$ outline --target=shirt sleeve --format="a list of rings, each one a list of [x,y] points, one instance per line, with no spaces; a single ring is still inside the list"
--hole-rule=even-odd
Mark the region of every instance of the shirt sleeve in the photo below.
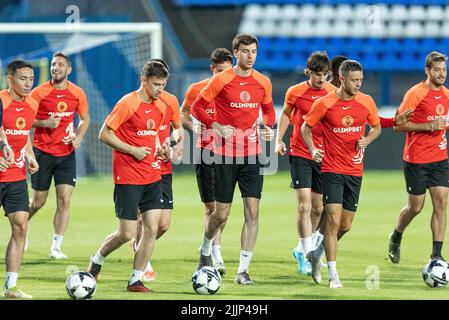
[[[380,121],[381,128],[390,128],[394,126],[394,118],[387,118],[379,117]]]
[[[194,95],[194,89],[192,84],[188,89],[184,100],[182,104],[182,108],[183,112],[187,112],[189,113],[191,112],[190,109],[196,97]]]
[[[135,111],[133,109],[130,105],[122,102],[118,102],[114,107],[112,111],[107,118],[106,117],[105,123],[108,127],[115,131],[134,114]]]
[[[206,111],[206,109],[209,105],[221,91],[223,87],[220,78],[220,74],[213,76],[206,86],[202,89],[200,93],[191,106],[191,114],[201,122],[206,125],[207,128],[210,128],[214,120]]]
[[[370,97],[368,101],[368,107],[369,113],[368,118],[368,122],[370,125],[371,126],[375,126],[379,124],[380,122],[377,107],[373,99]]]
[[[400,113],[404,112],[409,109],[413,110],[418,106],[422,99],[421,100],[418,94],[417,95],[416,89],[412,88],[405,95],[403,100],[398,109],[399,114]]]
[[[78,95],[79,103],[77,109],[77,113],[78,113],[80,117],[82,117],[87,114],[89,109],[88,105],[87,96],[81,89]]]
[[[180,112],[180,108],[178,99],[175,97],[173,97],[171,105],[172,110],[171,123],[173,123],[177,122],[181,120]]]
[[[305,121],[310,127],[314,127],[324,116],[327,112],[328,108],[325,103],[324,103],[318,99],[313,103],[309,112],[306,116]]]
[[[0,127],[4,126],[3,125],[3,104],[1,98],[0,99]]]

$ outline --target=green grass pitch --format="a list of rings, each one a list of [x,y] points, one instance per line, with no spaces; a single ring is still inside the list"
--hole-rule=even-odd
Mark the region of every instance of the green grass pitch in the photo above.
[[[449,289],[430,289],[425,286],[421,277],[421,271],[429,256],[432,242],[430,228],[431,207],[429,196],[424,210],[409,227],[404,235],[401,253],[401,264],[395,265],[391,264],[386,255],[389,234],[393,229],[400,209],[407,201],[402,173],[398,171],[390,172],[367,171],[364,177],[358,211],[352,229],[340,242],[337,266],[344,289],[332,290],[327,287],[327,270],[323,269],[323,283],[315,286],[310,277],[298,274],[296,264],[290,253],[297,242],[296,220],[294,191],[289,188],[289,176],[287,172],[265,177],[264,190],[261,204],[259,236],[249,272],[257,284],[253,286],[237,286],[233,282],[238,265],[240,246],[240,233],[243,221],[242,202],[237,188],[232,211],[222,238],[223,254],[228,272],[224,277],[220,291],[215,295],[206,297],[195,294],[191,285],[191,276],[197,265],[198,249],[203,237],[204,213],[193,174],[174,174],[175,209],[170,230],[156,243],[152,264],[157,273],[157,281],[148,285],[156,292],[149,294],[126,293],[126,285],[132,270],[132,254],[130,245],[126,244],[108,257],[103,268],[94,299],[230,299],[234,300],[263,299],[447,299]],[[46,206],[31,220],[29,238],[29,250],[25,254],[18,284],[21,289],[39,299],[68,299],[65,289],[65,280],[69,271],[78,268],[85,271],[90,256],[96,251],[106,236],[117,227],[112,198],[113,183],[110,177],[92,178],[79,179],[72,201],[71,220],[63,244],[63,250],[70,258],[65,261],[55,261],[48,258],[53,230],[52,225],[55,203],[53,186]],[[3,256],[11,232],[7,220],[3,217],[0,221],[0,252]],[[371,279],[378,270],[379,286],[373,288]],[[0,275],[4,276],[5,266],[4,262],[0,266]],[[447,256],[447,245],[442,254]]]

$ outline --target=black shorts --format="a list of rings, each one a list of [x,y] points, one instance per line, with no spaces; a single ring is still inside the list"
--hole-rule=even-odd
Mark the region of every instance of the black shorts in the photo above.
[[[260,199],[263,185],[263,176],[261,173],[259,159],[256,157],[228,158],[219,157],[218,162],[216,156],[216,161],[214,165],[215,179],[215,200],[224,203],[232,203],[236,183],[238,183],[242,198],[251,197]]]
[[[414,195],[420,195],[425,194],[427,188],[432,187],[441,186],[445,187],[449,187],[449,167],[448,160],[441,161],[425,164],[417,164],[409,163],[404,161],[404,173],[406,184],[406,188],[408,193]]]
[[[356,212],[358,205],[359,196],[361,188],[362,182],[362,177],[340,174],[325,172],[327,173],[322,173],[323,191],[323,200],[324,204],[341,204],[344,209],[351,211]]]
[[[290,187],[295,189],[306,188],[311,188],[312,191],[316,193],[322,193],[322,184],[321,165],[315,161],[298,156],[291,156],[290,154],[289,159],[291,176],[292,180],[290,186]]]
[[[165,175],[161,175],[161,181],[162,187],[161,185],[162,191],[162,209],[173,209],[173,200],[172,179],[172,174],[163,174]]]
[[[215,174],[214,169],[214,165],[213,161],[209,161],[214,158],[214,154],[212,150],[202,149],[199,154],[199,158],[195,166],[198,189],[200,194],[201,200],[204,203],[215,202],[214,181],[214,176]]]
[[[162,205],[162,185],[160,181],[144,185],[116,184],[114,188],[114,199],[116,216],[120,219],[131,220],[137,220],[138,209],[142,214],[148,210],[161,209]]]
[[[29,212],[29,197],[27,183],[25,179],[20,181],[12,182],[0,182],[0,205],[3,206],[6,216],[12,213],[20,211]]]
[[[39,170],[35,173],[31,175],[32,188],[37,191],[44,191],[49,190],[52,178],[54,176],[54,185],[65,184],[75,186],[76,182],[76,162],[75,151],[66,156],[56,157],[36,148],[34,148],[35,157],[39,165]]]

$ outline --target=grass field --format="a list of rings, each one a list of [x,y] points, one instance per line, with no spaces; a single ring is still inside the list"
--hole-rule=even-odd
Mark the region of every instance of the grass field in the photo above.
[[[388,236],[395,224],[399,209],[405,204],[407,199],[401,172],[376,172],[370,171],[365,173],[359,207],[352,229],[340,242],[338,257],[338,269],[344,288],[333,291],[327,287],[327,270],[323,269],[323,283],[317,287],[309,277],[298,274],[296,264],[291,255],[291,250],[297,242],[294,192],[288,188],[289,176],[285,173],[265,177],[264,190],[261,206],[259,236],[249,273],[257,283],[253,286],[239,286],[232,283],[237,269],[240,249],[240,234],[243,220],[241,195],[236,192],[234,205],[222,239],[223,254],[228,271],[224,278],[220,291],[214,296],[206,297],[195,294],[191,286],[190,278],[197,265],[198,249],[203,237],[203,209],[200,203],[194,175],[182,174],[174,176],[175,207],[171,229],[157,242],[152,261],[153,266],[157,272],[157,281],[149,285],[155,292],[149,295],[126,293],[126,285],[132,269],[132,254],[128,243],[108,257],[102,271],[95,299],[237,299],[433,299],[447,299],[449,289],[430,289],[425,286],[421,277],[421,269],[427,261],[431,250],[430,216],[431,210],[429,198],[422,214],[416,218],[404,235],[399,266],[391,264],[386,255]],[[112,179],[108,177],[80,179],[72,201],[72,216],[63,244],[63,250],[70,258],[65,261],[55,261],[48,258],[53,230],[52,223],[55,208],[54,189],[52,189],[47,204],[33,219],[30,225],[30,246],[25,255],[18,284],[26,292],[38,299],[68,299],[65,289],[65,280],[69,271],[74,268],[85,269],[89,258],[98,248],[106,236],[116,228],[117,222],[113,209],[112,192],[113,188]],[[3,256],[10,234],[8,221],[4,217],[0,222],[0,251]],[[379,270],[379,289],[369,289],[365,283],[373,270]],[[4,276],[5,266],[3,262],[0,266],[0,275]]]

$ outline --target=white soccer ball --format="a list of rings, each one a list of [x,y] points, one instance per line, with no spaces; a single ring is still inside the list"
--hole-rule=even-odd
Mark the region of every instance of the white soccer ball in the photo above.
[[[439,287],[443,287],[447,286],[449,278],[448,263],[442,260],[432,260],[425,265],[422,272],[423,279],[425,283],[428,287],[434,288]]]
[[[205,266],[195,272],[192,277],[192,284],[193,288],[198,294],[207,295],[211,295],[216,293],[219,289],[221,285],[221,277],[219,272],[214,268],[209,266]]]
[[[72,299],[79,300],[84,300],[92,298],[96,291],[96,282],[94,277],[90,273],[86,272],[75,272],[68,276],[66,283],[66,290],[68,294]]]

